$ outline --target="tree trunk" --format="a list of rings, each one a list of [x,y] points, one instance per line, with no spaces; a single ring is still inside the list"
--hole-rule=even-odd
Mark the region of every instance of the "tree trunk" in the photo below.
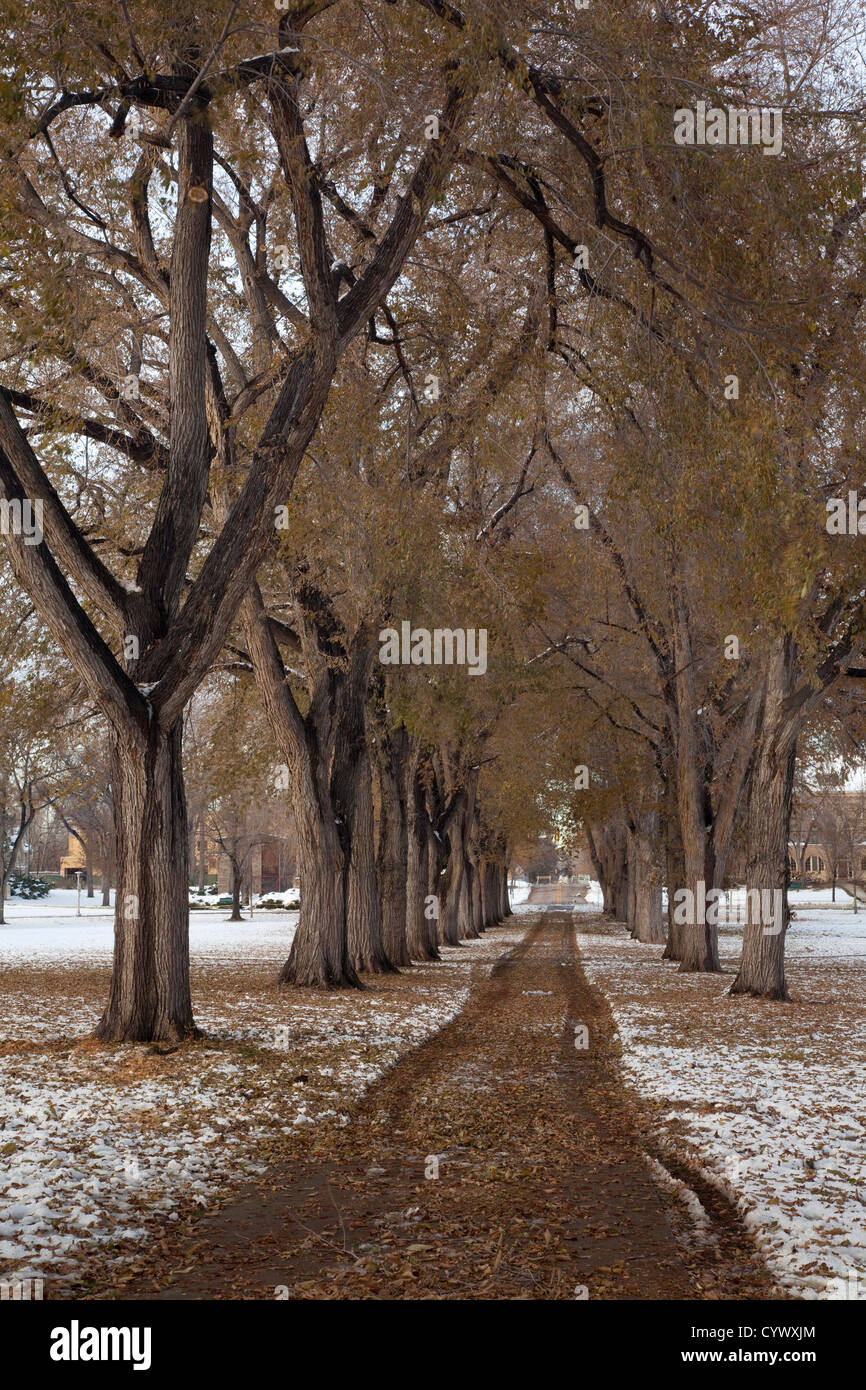
[[[613,817],[604,823],[594,822],[586,827],[590,851],[603,894],[603,912],[615,920],[625,922],[628,915],[628,856],[625,824],[619,817]]]
[[[627,821],[626,828],[626,922],[632,936],[635,936],[637,886],[637,874],[635,832],[633,823]]]
[[[377,769],[380,798],[379,837],[377,859],[382,916],[382,936],[385,953],[394,967],[412,964],[407,939],[407,895],[408,849],[407,808],[404,798],[404,782],[402,764],[408,752],[405,731],[383,731],[377,735],[375,764]]]
[[[484,926],[481,883],[481,866],[477,858],[470,854],[468,858],[470,872],[469,881],[470,905],[470,915],[474,930],[473,935],[478,938],[484,930]]]
[[[199,822],[198,854],[199,864],[198,885],[201,892],[205,890],[207,879],[207,847],[206,824],[206,813],[204,804],[202,804]]]
[[[754,757],[747,818],[747,913],[741,960],[731,992],[786,1001],[789,997],[785,974],[785,938],[790,918],[787,895],[790,873],[788,849],[797,728],[796,714],[792,715],[786,703],[795,686],[793,643],[788,638],[778,643],[770,661],[764,716]],[[758,910],[759,904],[770,908],[770,912]]]
[[[241,870],[236,860],[233,856],[230,860],[231,868],[231,888],[232,900],[230,917],[226,920],[234,922],[244,921],[241,911]]]
[[[96,1037],[108,1041],[179,1041],[196,1033],[190,997],[188,941],[188,833],[182,762],[182,720],[167,734],[153,718],[148,729],[113,730],[110,743],[117,854],[114,961],[108,1005],[96,1030]]]
[[[507,860],[504,860],[499,869],[499,880],[501,899],[501,920],[505,919],[513,914],[509,899],[508,886],[508,865]]]
[[[361,983],[350,961],[346,925],[346,895],[345,848],[329,804],[322,808],[308,783],[305,789],[296,786],[294,813],[297,833],[300,886],[300,912],[298,926],[288,959],[279,976],[279,984],[331,988],[349,986],[360,987]]]
[[[718,927],[706,919],[708,914],[701,910],[714,881],[711,841],[708,832],[707,797],[701,744],[699,738],[695,674],[688,613],[681,587],[677,583],[673,592],[674,646],[676,662],[675,684],[677,704],[676,768],[678,805],[685,866],[685,886],[689,892],[691,908],[684,926],[680,971],[685,972],[713,973],[721,970],[718,952]]]
[[[375,832],[370,761],[365,740],[352,751],[344,780],[339,777],[335,785],[336,810],[348,828],[347,923],[349,957],[357,973],[387,973],[397,968],[390,958],[384,945],[382,907],[376,861]],[[400,920],[400,932],[405,932],[405,905]],[[359,715],[363,724],[363,706]]]
[[[497,915],[499,904],[498,867],[488,857],[481,860],[480,873],[482,908],[482,917],[485,928],[497,924]]]
[[[464,846],[463,859],[463,875],[461,881],[460,895],[458,913],[458,928],[461,939],[477,939],[479,934],[476,924],[473,911],[473,885],[474,867],[468,853]]]
[[[638,817],[632,837],[634,866],[634,919],[631,934],[639,941],[656,944],[664,943],[665,939],[662,910],[662,877],[656,850],[657,838],[656,816],[647,813]]]
[[[349,958],[356,973],[387,973],[397,968],[390,960],[384,946],[380,888],[376,864],[375,827],[372,794],[372,776],[366,724],[366,700],[375,648],[365,630],[359,629],[348,646],[346,674],[336,686],[333,761],[330,787],[331,801],[342,832],[346,849],[346,903]]]
[[[424,788],[421,781],[419,768],[420,752],[416,745],[405,767],[405,799],[407,810],[406,932],[408,954],[415,960],[440,960],[438,945],[438,902],[431,902],[428,830],[432,839],[432,828],[427,817]]]
[[[459,944],[460,936],[460,899],[463,882],[465,858],[463,851],[462,828],[462,815],[452,822],[447,834],[447,858],[445,864],[445,872],[440,879],[440,928],[441,938],[444,944],[455,946]]]
[[[685,927],[675,920],[676,893],[685,884],[685,867],[678,818],[675,807],[666,815],[665,838],[665,874],[668,895],[667,918],[667,942],[662,959],[669,959],[677,962],[681,961],[685,945]]]

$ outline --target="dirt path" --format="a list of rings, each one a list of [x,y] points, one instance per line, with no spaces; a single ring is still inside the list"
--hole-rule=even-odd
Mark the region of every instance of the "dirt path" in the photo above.
[[[183,1299],[363,1298],[532,1299],[772,1299],[771,1280],[724,1202],[709,1189],[712,1235],[704,1247],[683,1245],[692,1233],[682,1211],[652,1179],[619,1078],[613,1025],[605,1001],[587,984],[577,959],[573,914],[553,908],[533,919],[525,936],[475,983],[467,1006],[451,1024],[400,1062],[359,1104],[351,1125],[311,1135],[299,1157],[270,1170],[265,1182],[198,1223],[193,1244],[186,1239],[161,1269],[136,1280],[120,1297]]]

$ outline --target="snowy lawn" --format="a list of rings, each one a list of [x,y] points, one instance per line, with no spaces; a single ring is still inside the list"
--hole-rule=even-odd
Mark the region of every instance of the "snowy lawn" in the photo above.
[[[365,993],[278,992],[274,983],[292,942],[298,914],[263,911],[241,923],[226,923],[226,909],[190,913],[193,1007],[204,1039],[169,1051],[139,1044],[103,1045],[89,1038],[105,1002],[110,974],[113,932],[112,911],[93,905],[75,917],[75,893],[63,890],[41,902],[7,902],[9,921],[0,931],[0,1279],[43,1277],[47,1297],[60,1297],[97,1264],[114,1268],[121,1283],[125,1258],[162,1223],[213,1201],[243,1177],[261,1172],[268,1153],[286,1146],[301,1127],[327,1120],[344,1124],[346,1107],[403,1053],[442,1027],[463,1006],[472,967],[489,968],[516,929],[490,931],[479,941],[443,951],[443,961],[373,981]]]
[[[609,999],[622,1041],[624,1070],[640,1096],[650,1101],[652,1134],[668,1149],[698,1167],[734,1200],[781,1286],[797,1298],[866,1298],[866,1101],[863,1082],[866,1027],[866,912],[853,913],[851,899],[838,891],[834,906],[828,889],[790,893],[795,918],[787,938],[789,1005],[730,996],[727,992],[739,957],[742,927],[734,921],[719,928],[722,961],[727,977],[678,974],[678,967],[661,959],[662,948],[633,942],[622,927],[593,927],[578,939],[587,975]]]

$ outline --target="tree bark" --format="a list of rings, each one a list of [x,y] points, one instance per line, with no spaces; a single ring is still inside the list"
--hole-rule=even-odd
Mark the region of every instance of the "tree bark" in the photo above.
[[[685,921],[680,968],[682,972],[713,973],[721,970],[718,952],[718,928],[713,922],[698,919],[709,915],[698,910],[715,882],[711,840],[708,835],[707,790],[703,777],[704,762],[698,734],[695,672],[688,614],[681,584],[675,583],[673,590],[672,608],[676,666],[675,685],[677,702],[676,762],[678,804],[685,865],[685,886],[691,895],[694,921]]]
[[[178,1041],[196,1034],[190,999],[188,941],[188,833],[182,762],[182,720],[167,734],[151,719],[149,729],[112,730],[111,758],[116,844],[118,848],[114,965],[108,1003],[95,1035],[106,1041]]]
[[[459,802],[450,817],[445,837],[447,855],[444,874],[440,878],[440,931],[443,944],[458,946],[460,939],[460,899],[464,876],[465,858],[463,851],[462,824],[463,800],[466,794],[461,791],[458,795]]]
[[[279,985],[304,985],[330,989],[348,986],[360,987],[360,981],[349,957],[346,909],[345,848],[329,803],[322,806],[308,778],[301,778],[293,799],[297,835],[300,884],[300,912],[298,926],[288,959],[279,976]]]
[[[799,722],[796,712],[791,710],[790,698],[796,686],[796,677],[793,640],[786,638],[777,643],[769,664],[766,701],[753,763],[747,817],[747,913],[741,960],[731,992],[787,1001],[789,996],[785,973],[785,939],[790,919],[787,896],[790,873],[788,850],[793,783]],[[775,920],[763,921],[764,913],[755,910],[762,899],[754,897],[756,891],[772,909],[773,893],[781,893],[781,912]]]
[[[372,775],[366,724],[366,700],[375,646],[362,626],[348,644],[345,674],[337,681],[334,708],[334,747],[330,788],[333,809],[341,828],[346,850],[346,903],[349,958],[356,973],[387,973],[397,968],[390,960],[384,946],[380,887],[376,864],[375,827],[372,794]]]
[[[405,765],[405,801],[407,812],[406,927],[407,950],[412,960],[440,960],[438,945],[438,922],[430,899],[428,830],[433,834],[427,817],[425,793],[420,770],[420,748],[416,741]]]
[[[408,832],[403,765],[408,755],[408,739],[404,730],[387,730],[382,720],[377,725],[375,766],[377,770],[380,808],[377,862],[382,911],[382,934],[385,953],[394,967],[412,964],[407,937],[408,887]]]
[[[657,816],[644,813],[637,818],[631,837],[634,868],[634,917],[631,934],[638,940],[646,943],[659,944],[664,943],[665,937],[662,909],[662,877],[657,855]]]
[[[232,900],[230,916],[227,920],[234,922],[244,921],[241,911],[241,870],[236,858],[232,855],[230,859],[231,875],[231,888]]]
[[[263,706],[276,741],[286,760],[297,834],[301,905],[298,925],[289,956],[279,976],[279,985],[326,988],[361,987],[361,982],[349,956],[347,920],[349,829],[335,812],[331,791],[331,736],[326,726],[332,715],[334,673],[325,668],[319,676],[309,715],[304,719],[296,705],[259,590],[254,586],[245,600],[242,611],[245,636]],[[316,728],[315,712],[320,714],[320,728]]]
[[[334,785],[335,809],[348,830],[347,919],[349,955],[356,973],[386,973],[396,969],[384,946],[382,905],[376,861],[375,830],[372,796],[372,780],[369,753],[362,733],[349,737],[350,751],[344,777],[339,775]],[[400,917],[400,931],[405,932],[405,907]],[[363,704],[359,717],[363,727]]]
[[[625,822],[619,817],[611,817],[606,823],[593,822],[586,827],[590,851],[603,893],[603,912],[617,921],[627,922],[628,913],[628,855]]]
[[[665,875],[668,895],[667,916],[667,942],[662,958],[680,962],[684,949],[684,926],[675,920],[675,904],[677,890],[683,887],[685,882],[685,868],[678,814],[676,805],[670,805],[665,814]]]
[[[513,914],[509,899],[508,886],[508,864],[506,859],[502,863],[499,869],[499,880],[501,899],[501,915],[500,920],[504,920]]]

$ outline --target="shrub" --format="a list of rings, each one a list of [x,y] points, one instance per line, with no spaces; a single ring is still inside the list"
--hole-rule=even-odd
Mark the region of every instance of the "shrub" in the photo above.
[[[11,894],[26,899],[40,899],[46,897],[50,890],[50,885],[43,880],[30,874],[13,871],[9,878],[9,889]]]

